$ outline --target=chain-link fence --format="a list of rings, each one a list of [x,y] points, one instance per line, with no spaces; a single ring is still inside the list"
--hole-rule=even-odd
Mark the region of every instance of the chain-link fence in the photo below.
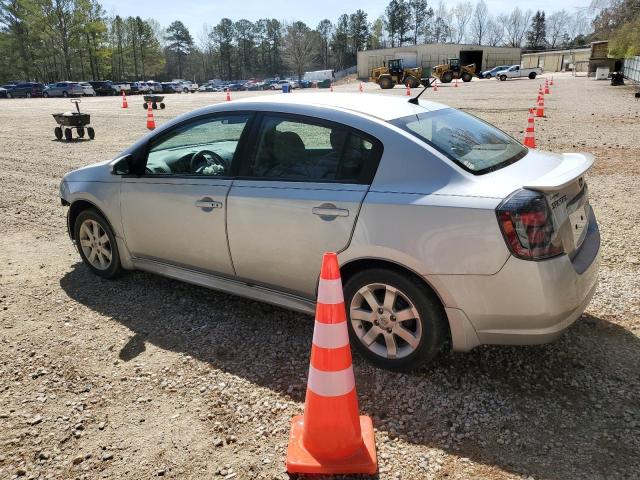
[[[633,80],[640,83],[640,56],[635,56],[637,57],[627,58],[624,60],[623,71],[625,77],[629,79]]]

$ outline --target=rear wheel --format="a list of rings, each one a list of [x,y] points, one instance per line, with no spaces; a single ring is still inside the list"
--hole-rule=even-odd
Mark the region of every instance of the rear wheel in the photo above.
[[[408,76],[405,80],[405,85],[408,84],[410,88],[418,88],[419,84],[420,86],[420,81],[416,78],[413,76]]]
[[[159,104],[161,109],[165,109],[165,107],[166,107],[164,103],[160,102],[162,103]]]
[[[80,128],[77,128],[78,137],[83,138],[85,134],[85,129],[83,127],[79,127]]]
[[[530,74],[528,76],[529,79],[535,79],[536,77],[536,72],[530,72]]]
[[[464,72],[461,76],[462,81],[466,83],[471,81],[472,80],[472,76],[468,72]]]
[[[157,103],[155,102],[152,103],[152,108],[155,109],[159,108],[158,107]]]
[[[87,130],[88,135],[91,140],[93,140],[95,137],[95,132],[93,128],[92,127],[88,127]]]
[[[70,128],[66,128],[64,131],[64,135],[66,140],[69,141],[73,140],[72,139],[72,131]]]
[[[114,234],[105,218],[94,209],[88,209],[81,212],[76,219],[74,227],[74,238],[83,262],[87,265],[92,272],[104,278],[112,279],[118,277],[122,272],[122,268],[119,257],[119,254]]]
[[[13,98],[12,94],[9,92],[8,91],[6,95],[8,99],[9,99]]]
[[[379,269],[369,269],[356,274],[347,281],[344,289],[350,335],[355,349],[376,366],[392,370],[403,371],[414,369],[430,361],[440,352],[448,337],[446,315],[437,297],[423,285],[408,276],[393,270]]]
[[[493,78],[491,76],[491,74],[485,74],[485,78],[484,76],[485,79],[489,79]]]
[[[63,136],[63,133],[61,127],[55,127],[54,132],[54,134],[57,140],[61,140]]]
[[[27,97],[25,98],[31,98],[31,96],[32,96],[30,92],[26,92],[25,96]]]
[[[63,97],[68,97],[68,95],[69,95],[67,91],[63,91],[62,94]]]
[[[444,83],[450,83],[453,79],[453,73],[450,71],[446,71],[448,72],[443,73],[441,77],[441,82]]]
[[[43,98],[48,98],[49,96],[48,92],[43,92]]]

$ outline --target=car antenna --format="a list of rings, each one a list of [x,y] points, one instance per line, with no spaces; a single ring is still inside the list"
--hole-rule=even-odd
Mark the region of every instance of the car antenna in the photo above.
[[[417,105],[419,105],[419,97],[436,81],[436,77],[431,80],[430,81],[427,77],[426,82],[426,84],[422,91],[416,96],[409,99],[408,102]]]

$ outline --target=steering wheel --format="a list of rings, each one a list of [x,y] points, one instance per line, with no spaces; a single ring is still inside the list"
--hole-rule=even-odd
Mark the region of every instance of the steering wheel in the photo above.
[[[202,173],[205,168],[210,166],[215,167],[214,171],[224,172],[227,168],[227,162],[218,154],[209,150],[200,150],[192,155],[190,162],[190,173]]]

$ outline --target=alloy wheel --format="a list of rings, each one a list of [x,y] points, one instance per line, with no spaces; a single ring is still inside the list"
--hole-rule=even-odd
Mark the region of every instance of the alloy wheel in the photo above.
[[[393,359],[403,358],[414,352],[419,345],[422,337],[422,323],[417,309],[408,296],[398,289],[390,285],[379,283],[365,285],[359,289],[353,297],[350,306],[350,321],[358,339],[372,352],[384,358]]]
[[[80,243],[83,253],[88,262],[95,268],[99,270],[105,270],[109,268],[112,260],[112,251],[109,237],[106,232],[99,223],[91,219],[87,219],[82,224],[79,231]]]

